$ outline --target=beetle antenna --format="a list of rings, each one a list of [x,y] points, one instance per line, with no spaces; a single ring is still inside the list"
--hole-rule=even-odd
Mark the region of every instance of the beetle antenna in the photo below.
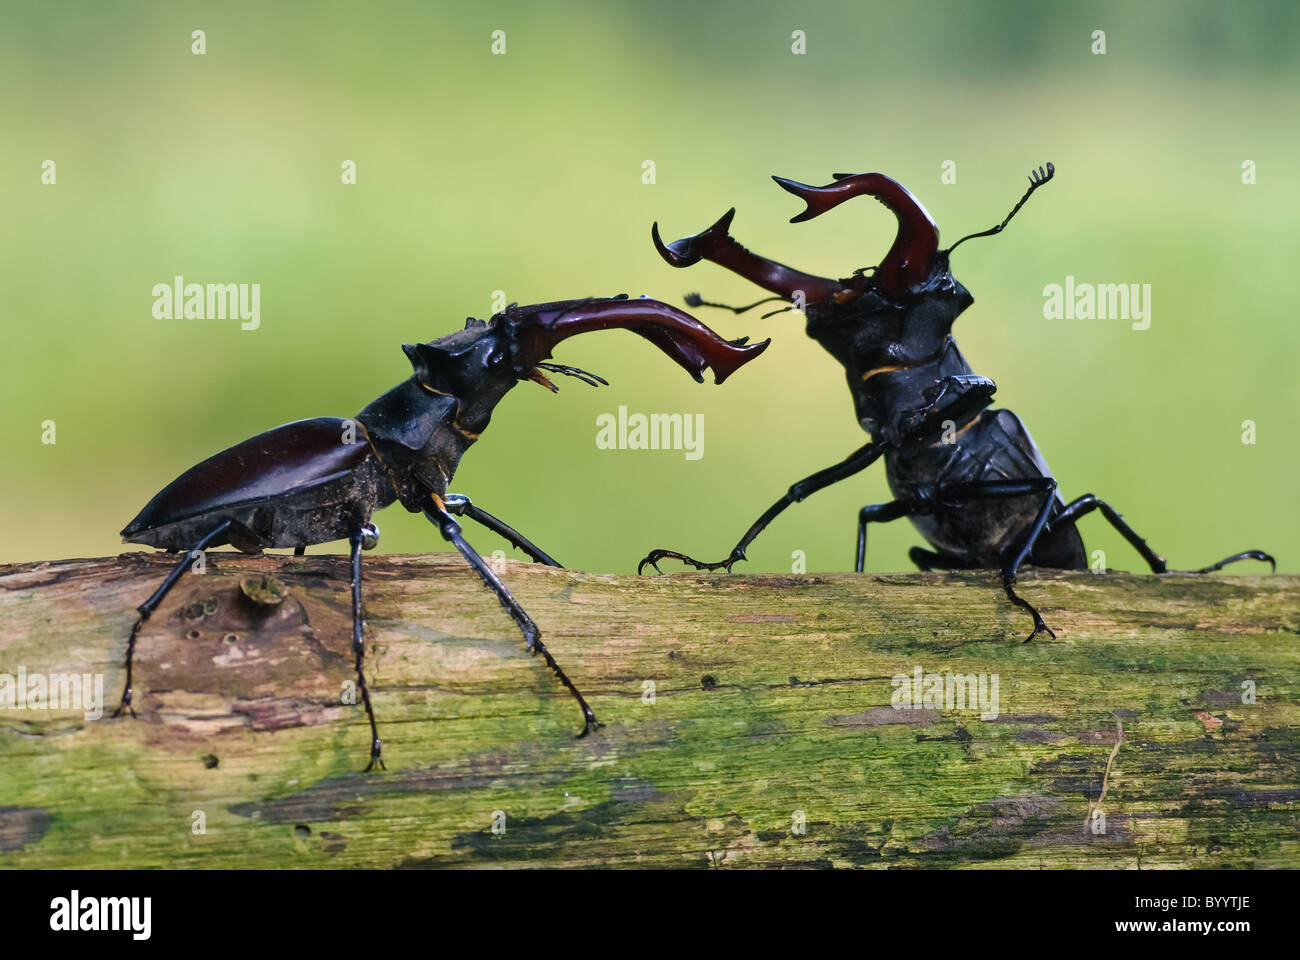
[[[966,240],[994,235],[1000,233],[1028,200],[1035,190],[1047,183],[1053,178],[1055,171],[1054,165],[1048,161],[1045,171],[1041,166],[1036,171],[1032,169],[1029,176],[1030,186],[1024,195],[1007,216],[1000,224],[984,231],[971,234],[960,239],[947,250],[948,255]]]
[[[573,366],[544,362],[536,364],[538,368],[572,377],[594,387],[601,385],[609,385],[608,381],[598,375]]]
[[[774,301],[784,301],[788,298],[777,296],[773,296],[762,299],[746,306],[736,307],[720,303],[706,301],[697,293],[693,292],[687,294],[683,299],[688,306],[695,307],[705,306],[729,310],[738,315],[762,304]],[[763,316],[771,316],[770,313]]]

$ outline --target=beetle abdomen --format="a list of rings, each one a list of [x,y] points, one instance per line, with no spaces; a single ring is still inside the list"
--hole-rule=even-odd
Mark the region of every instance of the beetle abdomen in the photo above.
[[[177,550],[188,549],[221,519],[228,518],[235,522],[226,540],[245,550],[303,545],[347,537],[359,524],[367,522],[372,511],[392,502],[396,496],[359,423],[337,418],[313,418],[283,425],[232,446],[191,468],[154,496],[136,518],[122,531],[123,540]]]
[[[1051,472],[1020,418],[1007,409],[984,410],[968,429],[958,434],[953,444],[935,443],[886,454],[887,479],[897,498],[931,501],[932,511],[911,516],[913,524],[935,549],[983,567],[999,567],[1020,548],[1042,505],[1043,495],[1030,493],[1010,498],[973,498],[961,503],[941,503],[937,489],[944,483],[970,483],[1027,480],[1050,477]],[[1072,524],[1041,535],[1032,558],[1037,565],[1070,568],[1086,567],[1082,541]],[[1065,506],[1059,490],[1054,495],[1056,511]]]

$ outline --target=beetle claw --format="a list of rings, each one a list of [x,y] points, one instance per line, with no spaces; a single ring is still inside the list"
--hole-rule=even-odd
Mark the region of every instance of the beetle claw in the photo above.
[[[1027,643],[1035,639],[1039,634],[1044,632],[1050,636],[1053,640],[1058,639],[1055,633],[1040,617],[1036,622],[1033,630],[1029,636],[1023,642]]]

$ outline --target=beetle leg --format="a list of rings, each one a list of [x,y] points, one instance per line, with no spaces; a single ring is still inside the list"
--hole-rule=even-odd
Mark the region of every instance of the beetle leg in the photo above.
[[[672,267],[688,267],[705,258],[726,268],[786,300],[792,300],[802,291],[805,303],[820,302],[841,291],[843,287],[839,281],[807,274],[750,252],[729,235],[728,230],[736,210],[732,208],[710,227],[698,234],[664,244],[659,235],[657,222],[652,225],[652,239],[659,254]]]
[[[667,558],[678,559],[701,570],[725,569],[729,574],[734,563],[746,559],[745,550],[772,520],[790,506],[805,499],[813,493],[855,474],[868,467],[886,451],[889,444],[872,442],[867,444],[843,461],[807,477],[794,484],[782,498],[768,508],[750,528],[725,560],[707,563],[699,561],[678,552],[660,549],[653,550],[639,562],[637,570],[639,575],[648,564],[661,573],[656,561]]]
[[[1091,494],[1085,494],[1068,504],[1053,520],[1056,525],[1072,523],[1096,509],[1100,509],[1107,520],[1142,557],[1148,564],[1152,573],[1163,573],[1167,571],[1166,561],[1160,556],[1123,520],[1122,516],[1108,504]]]
[[[1123,519],[1110,505],[1091,494],[1086,494],[1069,503],[1053,521],[1058,524],[1075,521],[1098,508],[1107,520],[1134,548],[1148,564],[1152,572],[1157,574],[1167,572],[1167,564]],[[1271,555],[1259,550],[1248,550],[1224,559],[1213,565],[1193,572],[1200,573],[1209,573],[1220,569],[1228,564],[1244,559],[1253,559],[1271,563],[1275,573],[1277,563]]]
[[[116,719],[126,708],[134,719],[136,714],[132,705],[132,679],[134,651],[139,631],[190,566],[196,555],[209,546],[233,524],[228,518],[221,522],[195,545],[172,570],[151,596],[137,608],[139,616],[132,628],[128,642],[125,664],[126,676],[125,688],[119,705],[112,715]]]
[[[381,756],[382,742],[378,735],[376,721],[363,671],[364,646],[363,627],[363,613],[361,591],[361,556],[369,531],[359,529],[350,537],[351,549],[351,581],[353,628],[353,650],[355,657],[355,669],[358,685],[371,730],[371,748],[370,761],[363,772],[368,772],[377,764],[381,770],[386,768]]]
[[[1049,476],[1023,480],[993,481],[968,481],[940,484],[937,490],[937,499],[943,502],[958,502],[976,499],[1003,499],[1035,494],[1042,494],[1043,503],[1022,545],[1012,560],[1001,572],[1005,593],[1011,602],[1029,612],[1034,620],[1034,628],[1024,642],[1030,641],[1043,631],[1056,640],[1056,634],[1046,624],[1033,606],[1018,596],[1014,589],[1017,570],[1031,552],[1035,543],[1044,530],[1056,500],[1056,481]]]
[[[444,499],[445,510],[449,513],[459,516],[467,516],[501,536],[514,546],[530,556],[533,561],[559,568],[563,566],[513,528],[499,519],[474,505],[468,497],[456,494],[448,494]]]
[[[1244,559],[1253,559],[1271,563],[1272,572],[1276,573],[1276,559],[1262,550],[1249,550],[1238,553],[1207,567],[1199,569],[1195,573],[1202,574],[1216,571],[1231,563]]]
[[[857,547],[855,565],[855,572],[864,572],[867,540],[867,524],[871,522],[888,522],[917,512],[916,507],[911,501],[901,499],[886,503],[864,506],[859,512]]]
[[[565,674],[542,642],[539,629],[482,557],[463,538],[460,526],[435,497],[436,506],[423,509],[427,518],[438,526],[444,538],[453,544],[465,558],[484,583],[496,594],[499,601],[519,627],[524,636],[528,649],[535,654],[541,654],[547,665],[578,702],[584,715],[584,727],[579,736],[584,736],[592,730],[602,726],[581,694]]]

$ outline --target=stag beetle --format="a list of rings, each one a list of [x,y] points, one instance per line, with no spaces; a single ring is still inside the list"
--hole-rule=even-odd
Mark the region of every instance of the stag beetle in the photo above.
[[[645,338],[703,383],[703,369],[712,368],[717,383],[763,352],[769,341],[746,345],[747,338],[727,342],[691,315],[656,300],[622,296],[511,306],[487,322],[469,317],[464,329],[430,342],[402,346],[414,369],[412,376],[365,407],[354,420],[321,417],[286,424],[239,443],[191,468],[157,494],[122,532],[123,540],[187,553],[139,609],[127,644],[125,689],[115,717],[132,708],[132,663],[138,632],[202,549],[229,544],[244,552],[291,547],[301,556],[307,546],[342,539],[350,540],[354,668],[372,734],[369,770],[381,761],[381,743],[363,672],[363,620],[361,594],[361,550],[375,548],[379,535],[370,515],[398,500],[410,512],[422,512],[466,559],[521,629],[529,650],[539,655],[581,706],[585,721],[582,735],[599,725],[589,705],[543,644],[535,624],[479,554],[465,540],[453,515],[470,517],[506,539],[539,563],[560,565],[510,526],[447,490],[460,459],[488,425],[493,409],[518,382],[528,379],[557,392],[543,371],[571,376],[593,386],[608,382],[579,368],[544,362],[558,343],[577,334],[604,329],[628,329]]]
[[[855,570],[864,570],[867,524],[909,517],[935,551],[913,547],[908,556],[921,570],[999,568],[1006,597],[1034,618],[1028,641],[1043,632],[1056,637],[1033,606],[1013,589],[1021,563],[1065,569],[1086,569],[1086,553],[1075,522],[1096,508],[1158,574],[1166,571],[1166,564],[1110,505],[1089,493],[1066,504],[1045,461],[1018,416],[1006,409],[990,409],[996,384],[974,373],[956,346],[950,327],[974,299],[950,271],[950,255],[963,241],[999,234],[1034,193],[1053,178],[1056,168],[1050,163],[1031,174],[1029,189],[999,225],[964,237],[945,251],[939,248],[938,227],[920,202],[898,182],[880,173],[834,174],[834,183],[817,187],[778,177],[772,179],[808,206],[790,222],[808,221],[857,196],[874,196],[898,218],[898,232],[881,264],[838,280],[806,274],[749,252],[728,234],[734,207],[704,232],[664,245],[655,222],[650,235],[661,257],[673,267],[687,267],[705,258],[752,281],[775,295],[739,308],[703,301],[697,293],[686,296],[687,305],[720,307],[738,313],[775,300],[805,306],[806,332],[843,365],[860,425],[873,439],[843,461],[799,481],[752,525],[726,559],[706,564],[676,551],[655,549],[639,562],[638,573],[669,556],[705,570],[727,569],[746,558],[745,549],[778,514],[817,491],[862,471],[883,455],[893,500],[860,509]],[[1265,552],[1249,549],[1196,572],[1206,573],[1243,558],[1274,562]]]

